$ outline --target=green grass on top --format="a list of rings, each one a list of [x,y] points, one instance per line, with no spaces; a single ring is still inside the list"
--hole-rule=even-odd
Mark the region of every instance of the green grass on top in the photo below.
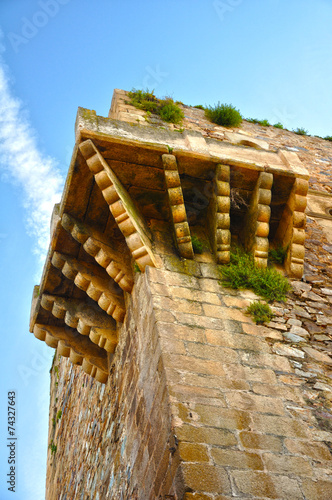
[[[308,135],[308,131],[306,129],[302,128],[298,128],[294,130],[293,131],[298,135],[306,136]]]
[[[285,299],[287,293],[291,288],[287,279],[279,273],[276,269],[271,267],[263,268],[256,265],[252,255],[246,253],[237,246],[231,253],[231,260],[229,264],[221,266],[221,282],[226,287],[237,289],[250,289],[270,302],[274,300],[280,301]]]
[[[170,97],[165,97],[164,99],[160,99],[155,96],[154,91],[133,89],[127,94],[130,99],[129,104],[130,104],[149,113],[153,113],[158,114],[163,121],[170,122],[176,124],[181,123],[184,117],[184,113],[177,103]]]
[[[225,127],[238,127],[242,122],[242,116],[236,108],[230,104],[222,104],[221,105],[219,101],[218,104],[214,106],[210,106],[207,108],[205,108],[205,116],[212,122]]]

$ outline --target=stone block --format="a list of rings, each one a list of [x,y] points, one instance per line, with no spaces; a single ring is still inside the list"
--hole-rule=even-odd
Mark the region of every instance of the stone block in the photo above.
[[[229,392],[226,397],[229,407],[248,411],[271,414],[278,415],[285,415],[285,412],[283,402],[281,398],[276,398],[260,396],[255,395],[242,392]]]
[[[183,372],[190,372],[198,374],[202,374],[223,376],[225,375],[224,368],[224,364],[221,362],[214,361],[196,358],[191,357],[193,356],[188,356],[169,354],[165,354],[163,357],[164,362],[166,367],[182,371]]]
[[[237,444],[237,440],[234,434],[230,431],[226,429],[209,427],[197,427],[192,425],[186,424],[183,425],[175,428],[175,433],[180,442],[183,441],[200,444],[206,445],[223,446],[233,446]]]
[[[246,448],[250,449],[267,450],[280,453],[282,451],[283,447],[282,439],[279,437],[263,434],[259,434],[254,432],[241,431],[239,435],[242,445]]]
[[[187,345],[188,353],[194,357],[202,358],[227,363],[238,363],[238,356],[235,350],[219,347],[211,346],[204,344],[188,342]]]
[[[330,500],[332,497],[332,481],[327,481],[321,480],[317,481],[309,479],[303,479],[301,487],[306,499],[307,500]]]
[[[254,335],[265,338],[270,338],[278,340],[282,340],[283,338],[282,334],[279,332],[268,328],[264,326],[261,326],[255,325],[251,323],[243,323],[242,327],[244,332],[250,335]]]
[[[266,434],[269,434],[277,436],[281,436],[299,438],[305,438],[308,436],[309,432],[308,426],[297,420],[287,417],[276,416],[256,414],[252,414],[252,430]]]
[[[210,460],[208,452],[208,449],[206,445],[191,443],[183,442],[179,442],[179,452],[181,459],[186,462],[209,462]]]
[[[182,466],[184,480],[186,487],[197,491],[219,493],[231,493],[231,488],[228,476],[226,470],[223,468],[205,464],[192,464],[184,463]]]
[[[286,455],[282,454],[264,453],[262,457],[266,470],[270,471],[275,473],[292,474],[299,476],[305,476],[307,477],[312,475],[312,467],[310,463],[302,457]]]
[[[230,474],[234,482],[238,494],[245,495],[256,498],[265,498],[278,499],[282,498],[296,500],[302,500],[303,496],[296,480],[292,479],[285,475],[271,475],[263,472],[243,471],[231,471]]]
[[[253,366],[257,366],[259,367],[264,366],[269,367],[273,369],[288,372],[292,371],[289,361],[285,358],[277,355],[264,354],[260,354],[255,352],[244,352],[244,353],[240,352],[240,357],[243,363]]]
[[[315,460],[320,461],[328,461],[332,460],[332,456],[328,448],[325,444],[321,443],[317,443],[308,441],[304,441],[287,438],[285,442],[286,449],[291,453],[295,455],[301,455],[305,457],[309,457]]]
[[[218,408],[207,405],[196,405],[194,410],[198,417],[198,422],[207,426],[215,427],[220,428],[232,430],[244,430],[249,428],[251,424],[251,415],[249,412],[235,409],[231,408]]]
[[[260,455],[254,453],[250,453],[242,451],[222,449],[213,447],[215,448],[211,448],[211,455],[213,460],[216,465],[226,466],[230,468],[248,469],[259,470],[263,470],[264,466]]]

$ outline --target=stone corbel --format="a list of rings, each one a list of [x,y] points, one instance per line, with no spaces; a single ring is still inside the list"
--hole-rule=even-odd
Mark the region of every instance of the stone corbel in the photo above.
[[[185,207],[180,178],[177,167],[176,156],[169,154],[163,154],[162,158],[164,169],[166,185],[173,224],[175,235],[176,244],[181,256],[187,259],[194,259],[194,254],[188,221]]]
[[[83,370],[101,383],[106,383],[108,376],[108,361],[106,351],[97,346],[88,338],[81,335],[76,331],[68,327],[59,327],[48,325],[35,324],[33,332],[36,338],[45,342],[50,346],[58,349],[58,353],[65,357],[69,357],[73,364],[82,365]]]
[[[123,296],[116,287],[117,286],[108,276],[105,271],[94,265],[81,262],[69,256],[54,251],[52,259],[53,266],[60,270],[66,277],[74,282],[76,286],[86,292],[89,297],[96,301],[103,310],[117,321],[122,322],[125,315],[125,308]]]
[[[129,249],[141,271],[144,271],[147,265],[155,267],[156,261],[151,248],[151,237],[150,232],[143,217],[138,210],[130,196],[91,140],[87,140],[79,145],[80,150],[85,159],[90,170],[94,176],[96,182],[100,189],[119,228],[124,236]]]
[[[303,270],[305,251],[304,242],[305,244],[305,231],[306,219],[305,210],[307,202],[307,195],[309,184],[306,179],[296,178],[277,230],[275,240],[276,244],[288,249],[285,261],[285,267],[287,272],[292,276],[297,278],[301,278],[303,274]]]
[[[208,216],[210,232],[210,237],[213,251],[218,265],[230,262],[230,245],[231,241],[230,222],[230,167],[227,165],[218,164],[216,168],[213,193],[210,204]]]
[[[122,253],[113,249],[105,236],[91,227],[75,219],[67,214],[63,214],[61,223],[65,230],[71,234],[75,240],[82,244],[84,249],[89,255],[93,256],[98,264],[105,268],[110,277],[125,291],[131,292],[133,285],[133,277],[129,259]]]
[[[114,353],[118,341],[115,321],[91,301],[91,303],[76,299],[69,298],[46,294],[43,294],[41,298],[41,304],[43,308],[51,312],[56,318],[61,319],[70,327],[76,329],[82,335],[89,336],[90,340],[108,352]]]
[[[270,205],[272,196],[271,191],[273,180],[273,174],[265,172],[260,172],[256,185],[251,198],[250,205],[245,218],[244,225],[244,245],[246,250],[252,252],[256,264],[262,267],[266,267],[267,263],[269,247],[269,242],[268,238],[269,232],[269,224],[271,212]]]

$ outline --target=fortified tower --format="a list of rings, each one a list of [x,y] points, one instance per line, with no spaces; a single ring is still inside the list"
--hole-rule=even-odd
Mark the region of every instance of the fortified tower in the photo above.
[[[51,225],[51,242],[40,286],[34,288],[30,329],[36,337],[56,349],[51,372],[51,394],[46,495],[47,500],[96,499],[146,499],[224,500],[234,498],[327,500],[332,498],[331,460],[332,340],[331,234],[332,184],[321,180],[330,167],[324,155],[332,154],[332,145],[321,139],[301,138],[290,132],[246,123],[234,131],[207,122],[202,110],[183,106],[185,117],[181,127],[165,123],[130,105],[125,91],[115,89],[108,119],[79,107],[75,128],[76,142],[61,203],[54,208]],[[230,262],[231,243],[240,243],[260,267],[267,267],[270,248],[287,248],[285,263],[278,270],[288,276],[293,287],[286,301],[272,304],[274,317],[270,323],[258,327],[245,310],[257,296],[251,291],[226,289],[221,282],[221,267]]]

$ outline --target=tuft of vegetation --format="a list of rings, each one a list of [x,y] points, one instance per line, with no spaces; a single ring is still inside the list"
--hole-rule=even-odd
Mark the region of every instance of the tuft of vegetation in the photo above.
[[[134,264],[134,272],[137,273],[141,273],[141,270],[138,265],[136,261]]]
[[[269,126],[271,125],[267,119],[260,120],[255,118],[248,118],[245,120],[251,123],[258,124],[262,126]]]
[[[285,260],[287,254],[288,246],[286,247],[285,248],[280,245],[278,247],[274,249],[270,249],[268,254],[269,258],[272,262],[277,262],[275,263],[283,264]]]
[[[57,413],[56,417],[56,421],[58,422],[62,416],[62,410],[59,410]]]
[[[203,252],[204,248],[203,244],[200,240],[196,235],[193,235],[191,239],[192,239],[192,244],[194,252],[195,253],[200,254]]]
[[[212,107],[212,105],[205,109],[205,116],[212,122],[225,127],[237,127],[241,124],[242,120],[242,116],[236,108],[230,104],[222,104],[221,105],[219,101],[218,104]]]
[[[255,123],[255,124],[259,122],[259,121],[258,119],[250,118],[246,118],[245,120],[250,123]]]
[[[159,115],[161,119],[167,122],[178,124],[184,119],[184,113],[177,103],[170,97],[165,97],[164,99],[160,99],[155,96],[154,91],[133,89],[127,94],[130,99],[129,103],[139,109],[146,111],[149,117],[152,113]]]
[[[184,117],[184,114],[182,110],[171,98],[168,98],[160,102],[163,102],[159,110],[159,115],[162,120],[168,122],[176,124],[181,123]]]
[[[332,136],[325,136],[323,139],[327,140],[332,142]]]
[[[150,112],[156,112],[158,105],[158,100],[154,94],[154,91],[145,90],[140,90],[132,89],[132,91],[128,92],[128,96],[130,99],[129,103],[139,109]]]
[[[288,280],[275,269],[270,267],[265,268],[259,267],[255,264],[254,258],[250,255],[237,247],[232,250],[230,263],[221,267],[221,282],[226,287],[237,289],[250,289],[267,300],[271,301],[275,300],[280,301],[285,299],[287,293],[291,288]]]
[[[203,110],[206,108],[202,105],[196,105],[193,107],[199,109]]]
[[[298,135],[306,136],[308,135],[308,131],[306,129],[302,128],[298,128],[294,130],[293,131]]]
[[[273,125],[273,127],[281,129],[284,129],[283,125],[279,122],[277,122],[277,123]]]
[[[260,301],[255,301],[247,308],[246,312],[251,315],[255,323],[258,324],[268,323],[273,317],[273,313],[269,305]]]
[[[170,154],[172,154],[173,150],[173,148],[168,145],[167,146],[169,155]]]
[[[52,439],[49,445],[49,449],[51,449],[51,451],[52,455],[56,453],[57,449],[57,445],[53,442],[53,439]]]

